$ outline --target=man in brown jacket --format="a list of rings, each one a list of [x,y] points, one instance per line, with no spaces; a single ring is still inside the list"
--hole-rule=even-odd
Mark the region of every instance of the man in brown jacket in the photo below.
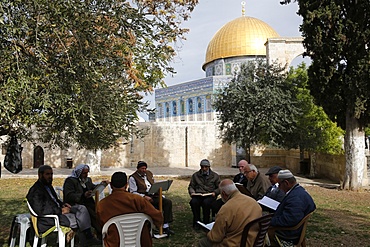
[[[157,194],[152,195],[147,193],[151,187],[154,182],[154,175],[146,168],[148,167],[147,163],[143,161],[139,161],[137,166],[137,170],[131,175],[129,179],[129,191],[134,194],[138,195],[149,201],[154,207],[159,208],[159,198]],[[174,233],[170,228],[169,223],[173,222],[172,205],[172,201],[167,198],[162,198],[163,213],[164,217],[163,232],[169,236]]]
[[[241,194],[235,185],[233,181],[229,179],[221,180],[219,187],[221,191],[221,198],[225,203],[221,208],[217,215],[216,214],[215,222],[211,230],[207,233],[207,237],[200,240],[199,247],[239,247],[241,239],[242,232],[246,224],[255,219],[262,216],[262,210],[258,203],[251,197]],[[247,239],[247,246],[252,246],[257,234],[257,230],[250,230]]]
[[[127,175],[122,172],[116,172],[112,175],[110,184],[113,190],[111,194],[103,199],[98,204],[97,211],[98,220],[102,227],[110,218],[115,216],[132,213],[142,213],[146,214],[152,218],[154,224],[158,227],[163,223],[163,217],[160,211],[154,208],[151,203],[140,196],[127,192]],[[120,246],[119,237],[118,232],[115,225],[111,225],[108,230],[108,234],[104,240],[105,246],[108,247],[115,247]],[[152,247],[152,238],[150,234],[149,226],[144,226],[141,236],[141,246],[146,247]]]
[[[256,166],[252,164],[247,164],[249,165],[244,166],[244,174],[247,178],[249,180],[247,184],[247,188],[251,193],[256,201],[262,199],[271,184],[267,177],[259,172]]]

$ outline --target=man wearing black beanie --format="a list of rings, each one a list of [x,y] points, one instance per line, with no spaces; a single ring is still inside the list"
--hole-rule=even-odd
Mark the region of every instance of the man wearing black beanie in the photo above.
[[[149,189],[150,191],[151,186],[154,182],[154,177],[152,173],[147,168],[147,163],[143,161],[139,161],[137,165],[137,170],[130,176],[129,181],[129,191],[132,193],[137,194],[141,196],[150,202],[158,209],[159,207],[159,199],[157,195],[148,194]],[[168,236],[175,233],[169,228],[169,223],[173,222],[172,207],[172,201],[166,198],[162,198],[163,209],[164,219],[163,232]]]

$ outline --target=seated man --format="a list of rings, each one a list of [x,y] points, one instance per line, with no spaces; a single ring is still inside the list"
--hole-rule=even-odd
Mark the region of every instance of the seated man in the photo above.
[[[193,227],[196,229],[200,229],[196,221],[201,221],[200,216],[200,209],[202,206],[203,216],[203,223],[208,224],[210,221],[210,212],[212,205],[216,200],[219,193],[219,189],[218,186],[220,182],[219,175],[210,169],[210,163],[207,159],[203,159],[200,163],[201,169],[197,172],[193,174],[190,183],[188,187],[188,191],[191,198],[190,204],[193,214]],[[211,195],[204,196],[204,194],[209,194]]]
[[[95,202],[93,197],[92,192],[96,186],[92,182],[91,178],[87,176],[90,170],[89,166],[84,164],[80,164],[73,170],[71,175],[65,181],[63,187],[63,201],[72,205],[80,204],[85,206],[89,212],[91,220],[91,224],[96,231],[98,238],[101,239],[101,228],[97,221],[96,215]]]
[[[239,173],[234,176],[233,182],[236,183],[242,184],[245,187],[247,187],[248,180],[244,175],[244,167],[249,164],[248,163],[246,160],[240,160],[238,163],[238,165]],[[212,206],[212,220],[214,220],[215,215],[216,215],[224,203],[223,202],[221,198],[220,197]]]
[[[101,241],[100,241],[94,237],[91,231],[91,223],[89,213],[85,206],[81,205],[76,205],[72,206],[66,203],[64,204],[59,200],[55,191],[52,185],[53,177],[53,172],[51,167],[47,165],[39,166],[38,173],[38,179],[30,189],[26,197],[32,208],[38,215],[58,215],[60,223],[60,225],[69,227],[74,230],[79,229],[83,234],[79,236],[82,241],[81,246],[101,245]],[[51,218],[39,218],[38,223],[38,227],[41,233],[45,232],[49,229],[54,226],[54,220]]]
[[[244,174],[247,178],[248,179],[247,188],[251,193],[255,200],[260,200],[265,194],[267,190],[270,186],[270,183],[267,177],[263,175],[261,175],[256,166],[251,164],[247,164],[244,168]]]
[[[159,198],[157,194],[153,195],[148,194],[149,189],[150,191],[151,186],[154,182],[154,177],[152,173],[147,169],[147,163],[143,161],[139,161],[138,163],[136,172],[131,175],[129,179],[129,190],[130,192],[141,196],[147,200],[151,203],[158,209],[159,207]],[[163,210],[164,217],[163,232],[169,236],[174,233],[170,228],[169,223],[173,222],[172,205],[172,201],[166,198],[162,198]]]
[[[231,179],[226,179],[220,182],[221,199],[226,203],[221,208],[219,212],[216,216],[215,222],[211,230],[207,234],[206,238],[201,239],[198,246],[202,247],[221,246],[240,246],[241,237],[244,228],[247,223],[262,216],[262,210],[258,203],[251,197],[241,194]],[[252,246],[257,235],[257,230],[253,229],[248,232],[247,242],[248,246]]]
[[[111,218],[119,215],[133,213],[142,213],[146,214],[152,218],[154,224],[158,227],[163,223],[163,216],[161,212],[153,207],[149,201],[138,195],[127,192],[127,175],[123,172],[116,172],[112,175],[110,184],[112,188],[112,193],[99,202],[97,208],[97,212],[98,220],[102,226]],[[108,233],[104,240],[105,246],[110,247],[115,247],[120,246],[120,244],[118,232],[115,226],[109,226]],[[146,247],[152,247],[152,238],[150,234],[150,226],[147,224],[143,229],[141,235],[141,246]]]
[[[307,215],[315,210],[316,206],[312,198],[303,187],[302,187],[297,183],[295,178],[292,173],[288,170],[282,170],[278,172],[279,189],[286,193],[284,198],[278,207],[271,221],[271,226],[284,227],[292,227],[296,225]],[[275,233],[278,238],[283,245],[284,246],[292,246],[298,242],[302,229],[302,228],[292,231],[278,231]],[[274,241],[275,237],[270,234],[269,237],[272,242]]]
[[[271,185],[267,190],[265,194],[265,196],[266,196],[279,202],[281,202],[285,196],[285,193],[281,190],[279,189],[279,185],[277,176],[279,171],[283,169],[282,168],[278,166],[272,166],[265,175],[268,175],[268,177],[271,183]],[[274,210],[264,206],[262,206],[263,210],[266,211],[271,212],[271,213],[275,212]]]
[[[248,166],[248,161],[244,160],[240,160],[238,163],[238,165],[239,173],[234,176],[233,182],[235,183],[239,183],[245,186],[246,188],[248,181],[248,180],[246,176],[244,174],[244,168],[247,164]]]

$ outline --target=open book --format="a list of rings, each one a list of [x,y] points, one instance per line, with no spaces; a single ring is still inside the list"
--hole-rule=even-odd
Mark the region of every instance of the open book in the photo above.
[[[95,195],[96,191],[98,191],[100,195],[100,193],[102,193],[105,188],[108,184],[106,182],[102,182],[97,185],[96,186],[92,192],[92,195]]]
[[[276,210],[280,203],[277,201],[266,196],[263,197],[263,198],[257,201],[258,203],[274,210]]]
[[[241,193],[248,196],[253,197],[253,196],[249,190],[242,184],[240,183],[235,183],[236,186]]]
[[[211,230],[212,229],[215,222],[212,222],[208,224],[205,224],[199,221],[196,222],[203,227],[208,230]]]
[[[170,187],[173,181],[174,180],[166,180],[162,181],[156,182],[152,184],[150,190],[149,188],[148,194],[153,194],[158,193],[160,187],[161,189],[162,187],[162,191],[167,191]]]
[[[214,193],[195,193],[193,194],[191,195],[193,196],[210,196]]]

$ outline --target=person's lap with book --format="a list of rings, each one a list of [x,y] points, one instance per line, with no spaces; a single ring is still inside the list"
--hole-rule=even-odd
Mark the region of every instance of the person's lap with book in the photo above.
[[[64,180],[63,191],[63,198],[64,202],[73,205],[79,204],[84,205],[87,209],[89,213],[91,219],[91,223],[92,227],[96,230],[97,237],[101,240],[101,235],[102,229],[97,220],[95,204],[95,201],[93,197],[93,190],[98,186],[93,183],[91,179],[88,175],[90,169],[88,165],[84,164],[80,164],[72,170],[71,175]],[[108,185],[108,181],[103,181],[104,185]]]
[[[191,196],[190,205],[192,210],[193,216],[193,227],[196,229],[200,229],[196,221],[200,221],[206,224],[210,223],[210,218],[211,210],[213,203],[215,203],[217,197],[219,193],[219,189],[218,186],[220,182],[219,175],[210,169],[210,163],[207,159],[203,159],[200,163],[201,169],[193,174],[190,182],[188,188],[189,195]],[[203,219],[202,221],[200,217],[202,208]]]
[[[137,169],[134,173],[130,175],[129,180],[129,191],[132,193],[137,194],[141,196],[145,199],[149,201],[155,208],[159,209],[159,198],[158,194],[147,194],[153,184],[155,183],[153,173],[146,169],[148,167],[147,163],[143,161],[139,161],[137,165]],[[169,236],[174,233],[170,228],[169,224],[173,221],[172,204],[172,200],[162,197],[162,204],[164,220],[163,228],[163,232]]]

